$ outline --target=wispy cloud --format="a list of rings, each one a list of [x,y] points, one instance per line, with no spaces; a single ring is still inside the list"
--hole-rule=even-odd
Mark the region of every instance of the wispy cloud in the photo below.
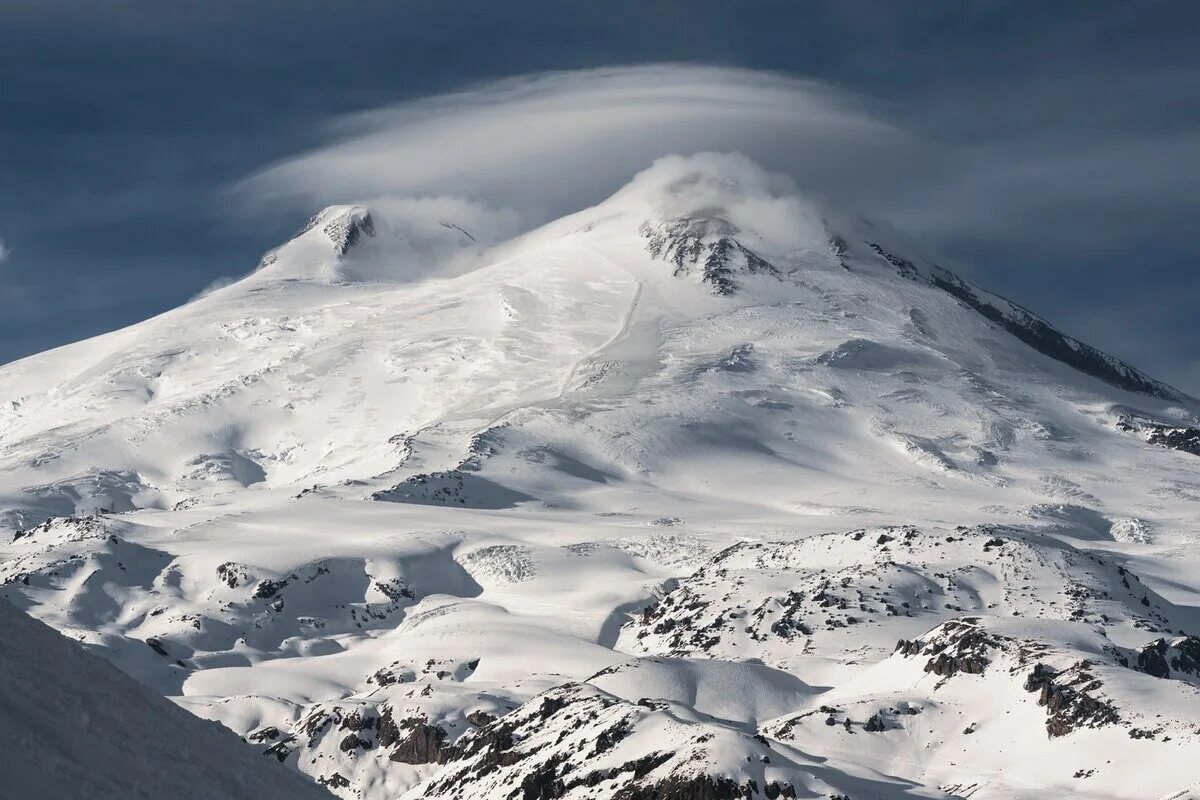
[[[930,160],[924,142],[871,112],[858,98],[821,83],[742,69],[673,65],[660,65],[544,74],[483,85],[474,89],[354,116],[332,127],[327,145],[269,167],[238,186],[241,195],[276,204],[291,201],[308,207],[386,197],[459,196],[491,207],[516,210],[525,224],[536,224],[600,201],[660,156],[704,151],[739,152],[819,193],[837,195],[846,174],[867,174],[880,184],[913,177],[914,165]]]
[[[746,69],[670,64],[539,74],[351,116],[328,128],[328,144],[265,168],[236,187],[240,197],[306,210],[336,202],[366,202],[388,197],[460,197],[485,207],[514,210],[524,225],[532,225],[595,203],[660,156],[708,151],[743,153],[769,170],[789,175],[813,198],[893,224],[934,244],[986,240],[1000,247],[1054,249],[1079,256],[1132,243],[1152,230],[1193,218],[1200,206],[1181,163],[1200,161],[1200,131],[1160,130],[1153,139],[1115,123],[1095,134],[1053,126],[1012,135],[997,121],[996,135],[942,136],[953,125],[927,113],[915,116],[828,84]],[[984,114],[988,98],[963,100],[962,115]],[[1044,89],[1026,91],[1029,108],[1042,108]],[[1019,108],[1010,88],[1002,105]]]

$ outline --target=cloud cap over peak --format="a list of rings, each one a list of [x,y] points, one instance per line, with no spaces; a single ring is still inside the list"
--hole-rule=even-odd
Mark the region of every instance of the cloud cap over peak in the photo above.
[[[921,141],[869,111],[858,98],[821,83],[744,69],[669,64],[547,73],[482,85],[474,89],[350,117],[330,129],[331,143],[267,168],[236,187],[239,195],[264,201],[313,205],[396,196],[462,195],[491,206],[516,209],[530,227],[599,202],[660,156],[708,151],[736,151],[823,194],[837,194],[838,178],[854,168],[900,177],[912,164],[927,161]]]

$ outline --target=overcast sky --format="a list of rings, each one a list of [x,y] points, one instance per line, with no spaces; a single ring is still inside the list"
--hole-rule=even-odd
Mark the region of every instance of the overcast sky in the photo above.
[[[486,200],[541,152],[559,181],[522,180],[513,192],[521,212],[535,218],[595,200],[630,177],[598,168],[693,148],[744,150],[839,204],[886,220],[943,253],[974,280],[1030,307],[1065,329],[1196,395],[1200,390],[1200,3],[1181,2],[943,2],[748,0],[608,0],[604,3],[432,1],[330,3],[325,0],[77,3],[64,0],[0,0],[0,362],[137,321],[185,301],[217,279],[243,274],[322,204],[443,184],[462,190],[466,172]],[[514,119],[557,121],[539,127],[562,135],[529,141]],[[373,147],[387,154],[389,169],[364,168]],[[508,168],[488,174],[498,151]]]

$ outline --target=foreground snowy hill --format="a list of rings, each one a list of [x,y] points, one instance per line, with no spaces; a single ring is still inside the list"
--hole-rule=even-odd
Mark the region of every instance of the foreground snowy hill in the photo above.
[[[270,797],[318,800],[329,795],[282,768],[257,758],[234,735],[217,725],[200,720],[150,692],[104,661],[0,600],[0,704],[0,749],[3,753],[4,797],[52,800],[162,798],[253,800]]]
[[[142,324],[0,368],[0,594],[101,653],[147,686],[242,735],[266,760],[286,762],[346,798],[1045,797],[1150,798],[1187,791],[1200,738],[1200,423],[1196,401],[926,260],[886,229],[820,210],[787,183],[734,156],[662,159],[603,204],[507,241],[475,210],[458,220],[399,206],[328,208],[246,278]]]

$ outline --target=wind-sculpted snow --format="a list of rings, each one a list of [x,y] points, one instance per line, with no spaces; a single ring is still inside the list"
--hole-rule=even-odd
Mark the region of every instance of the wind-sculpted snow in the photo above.
[[[404,204],[330,207],[247,278],[129,328],[0,368],[0,593],[192,712],[230,727],[269,768],[297,769],[341,798],[607,798],[954,797],[990,800],[1070,796],[1138,800],[1189,790],[1200,721],[1200,491],[1196,403],[938,268],[879,227],[823,213],[785,182],[736,157],[703,155],[662,160],[604,203],[502,243],[477,226],[486,215],[449,216],[456,203],[408,216]]]

